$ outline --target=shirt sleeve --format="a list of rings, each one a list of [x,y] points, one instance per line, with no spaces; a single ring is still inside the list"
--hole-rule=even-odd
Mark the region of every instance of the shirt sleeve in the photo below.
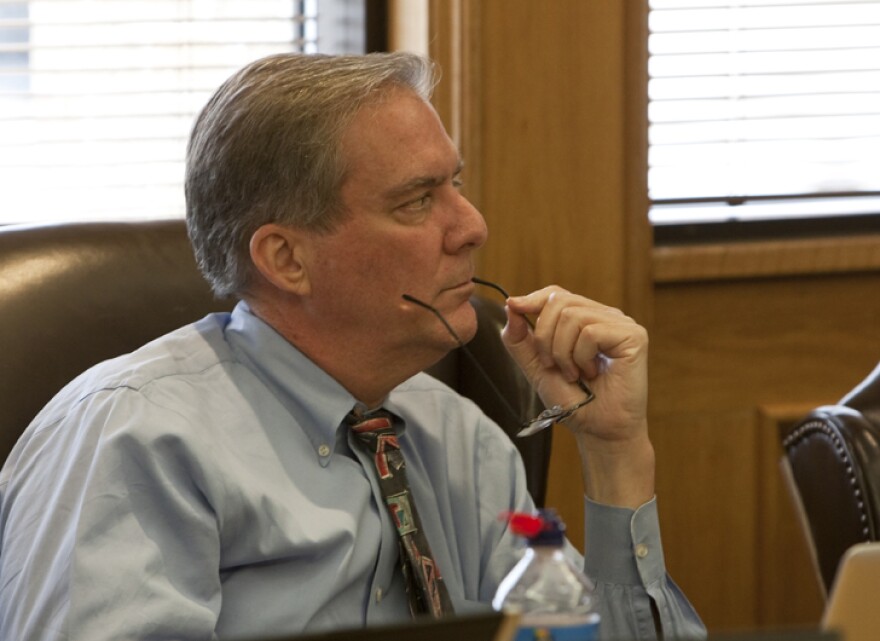
[[[658,626],[664,639],[705,639],[706,630],[698,615],[682,592],[667,574],[660,536],[656,499],[652,499],[635,510],[604,505],[585,499],[585,572],[595,583],[598,609],[601,617],[600,636],[603,640],[626,639],[650,640],[658,638]]]
[[[22,520],[34,523],[20,531],[13,543],[20,556],[37,560],[25,569],[29,580],[15,582],[15,593],[3,594],[3,600],[18,604],[0,625],[0,638],[36,638],[105,640],[174,638],[182,641],[211,639],[220,608],[219,539],[216,518],[199,488],[191,449],[177,438],[165,434],[165,426],[176,419],[173,413],[158,411],[133,391],[118,390],[101,403],[93,399],[94,413],[70,415],[66,421],[38,435],[54,432],[52,440],[35,439],[31,446],[41,463],[28,478],[29,488],[17,499],[21,510],[29,510]],[[102,429],[73,430],[78,421],[104,425]],[[38,487],[48,488],[41,499],[37,495]]]

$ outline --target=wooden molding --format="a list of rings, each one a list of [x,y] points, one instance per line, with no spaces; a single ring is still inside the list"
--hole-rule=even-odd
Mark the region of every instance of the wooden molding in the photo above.
[[[651,271],[652,230],[648,215],[650,204],[648,193],[648,137],[648,6],[647,2],[626,2],[624,6],[623,29],[624,117],[623,145],[625,149],[623,173],[624,237],[625,271],[623,309],[650,330],[653,316],[653,294]]]
[[[440,78],[433,97],[433,103],[445,125],[450,136],[458,147],[466,164],[464,193],[477,208],[481,209],[481,168],[484,162],[481,151],[481,97],[479,89],[479,72],[481,56],[479,31],[481,27],[481,6],[479,0],[432,0],[429,6],[429,40],[428,53],[438,66]]]
[[[871,235],[750,242],[737,242],[678,246],[654,247],[652,259],[654,283],[665,283],[727,279],[870,271],[880,271],[880,233]]]
[[[797,500],[792,495],[783,460],[783,454],[779,436],[781,428],[795,423],[815,407],[833,402],[833,399],[818,399],[811,403],[784,403],[758,406],[757,410],[758,418],[758,502],[759,516],[756,534],[759,585],[757,586],[758,622],[764,626],[788,624],[817,625],[823,609],[825,596],[811,544]]]
[[[428,0],[388,0],[388,46],[390,51],[410,51],[424,55],[428,55]]]

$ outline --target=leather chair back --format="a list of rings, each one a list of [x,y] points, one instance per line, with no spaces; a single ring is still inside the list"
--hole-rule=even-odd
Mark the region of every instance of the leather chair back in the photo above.
[[[0,229],[0,341],[0,461],[5,460],[18,437],[43,406],[70,380],[95,363],[131,351],[152,339],[214,311],[230,310],[234,302],[217,300],[197,269],[182,219],[145,222],[76,223],[38,226],[11,226]],[[499,304],[474,298],[479,320],[478,334],[468,347],[520,417],[530,417],[541,410],[538,400],[502,345],[499,334],[505,317]],[[428,371],[474,401],[512,436],[519,425],[466,355],[455,350]],[[529,489],[538,504],[543,504],[550,453],[551,429],[538,435],[516,441],[526,464]]]
[[[846,551],[856,543],[878,540],[880,532],[880,363],[873,372],[835,405],[818,407],[791,427],[782,430],[783,470],[787,477],[825,594],[829,593],[840,561]]]

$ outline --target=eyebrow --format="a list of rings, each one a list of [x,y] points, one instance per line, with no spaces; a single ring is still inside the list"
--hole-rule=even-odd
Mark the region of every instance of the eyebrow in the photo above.
[[[384,196],[389,200],[393,200],[404,196],[410,192],[437,187],[445,182],[449,178],[445,175],[441,176],[419,176],[391,188],[385,192]],[[456,168],[452,174],[453,178],[457,176],[463,171],[464,165],[464,161],[459,159]]]

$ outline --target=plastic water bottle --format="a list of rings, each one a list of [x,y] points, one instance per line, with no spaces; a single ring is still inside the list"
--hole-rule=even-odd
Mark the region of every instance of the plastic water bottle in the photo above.
[[[513,532],[527,539],[528,546],[523,557],[501,582],[492,603],[495,609],[521,617],[515,641],[591,641],[598,639],[599,616],[595,609],[592,582],[563,554],[564,526],[555,510],[541,510],[538,515],[515,513],[507,516]]]

